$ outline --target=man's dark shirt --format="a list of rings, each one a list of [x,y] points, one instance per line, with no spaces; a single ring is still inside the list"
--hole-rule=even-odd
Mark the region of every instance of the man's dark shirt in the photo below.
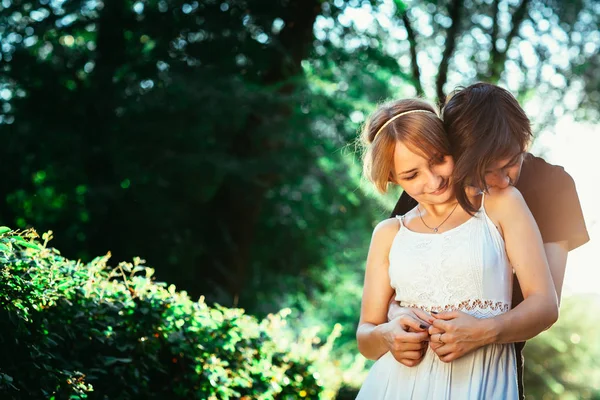
[[[521,174],[516,186],[523,196],[538,226],[544,243],[567,241],[569,251],[574,249],[586,243],[589,239],[574,181],[568,173],[562,167],[549,164],[541,158],[528,154],[523,163]],[[392,217],[405,214],[417,205],[416,201],[403,192],[392,213]],[[523,386],[523,359],[522,352],[525,342],[515,343],[517,359],[517,369],[520,397],[524,399]],[[513,282],[513,291],[512,304],[513,308],[523,301],[523,297],[516,275]]]

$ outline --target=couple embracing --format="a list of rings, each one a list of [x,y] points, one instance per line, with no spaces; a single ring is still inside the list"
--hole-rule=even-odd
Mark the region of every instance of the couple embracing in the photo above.
[[[359,352],[375,361],[356,399],[362,400],[439,399],[523,399],[522,375],[524,342],[550,327],[556,321],[568,252],[589,240],[573,180],[564,170],[526,152],[532,135],[529,120],[515,98],[507,91],[495,85],[479,83],[455,92],[447,101],[440,116],[435,108],[422,100],[399,100],[380,106],[371,116],[363,131],[365,174],[380,192],[385,192],[389,184],[399,184],[404,191],[390,218],[379,223],[374,231],[367,259],[360,319],[357,335]]]

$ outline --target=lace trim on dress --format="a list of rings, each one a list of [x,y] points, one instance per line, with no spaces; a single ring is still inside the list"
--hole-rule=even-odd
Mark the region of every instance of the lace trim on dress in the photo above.
[[[400,301],[400,306],[402,307],[419,308],[429,312],[433,311],[440,312],[445,312],[458,310],[459,311],[467,310],[468,311],[493,311],[503,313],[509,311],[510,305],[504,302],[498,301],[476,299],[474,300],[466,300],[456,304],[441,306],[426,306],[415,304],[408,304],[405,302]]]

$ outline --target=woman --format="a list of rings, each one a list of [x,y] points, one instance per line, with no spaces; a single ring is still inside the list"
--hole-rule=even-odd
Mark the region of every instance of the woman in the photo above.
[[[557,300],[537,227],[519,192],[511,187],[491,194],[471,193],[464,188],[454,188],[452,174],[454,165],[441,120],[432,106],[419,100],[400,100],[380,107],[373,113],[362,134],[366,147],[364,162],[365,175],[384,193],[390,183],[400,185],[419,205],[402,217],[383,221],[375,227],[367,260],[360,320],[357,335],[359,351],[367,358],[376,360],[357,398],[362,399],[518,399],[514,346],[508,342],[531,338],[553,324],[558,316]],[[422,325],[413,326],[413,350],[422,359],[415,365],[406,360],[396,360],[392,352],[394,344],[386,341],[387,333],[402,322],[398,319],[387,322],[388,302],[393,293],[401,306],[418,308],[434,315],[443,311],[465,314],[461,321],[478,326],[481,337],[472,338],[483,345],[453,362],[444,352],[444,323],[436,321],[429,331]],[[510,312],[513,268],[521,284],[525,300]],[[476,211],[472,213],[460,206],[456,199],[456,190],[463,190]],[[497,324],[502,324],[505,337],[493,336]]]

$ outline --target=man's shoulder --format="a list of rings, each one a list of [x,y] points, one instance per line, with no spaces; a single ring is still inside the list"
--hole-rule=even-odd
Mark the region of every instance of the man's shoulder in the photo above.
[[[530,153],[526,153],[523,164],[523,172],[535,173],[538,175],[547,175],[564,174],[568,175],[563,166],[548,163],[544,158],[534,155]]]
[[[573,186],[573,179],[562,166],[551,164],[541,157],[536,156],[527,152],[523,165],[520,178],[516,188],[523,192],[552,190],[553,192],[562,188],[569,188]]]
[[[521,192],[537,223],[545,243],[557,242],[567,240],[569,251],[587,242],[589,239],[575,183],[572,177],[560,166],[550,164],[540,157],[528,156],[523,165],[521,177],[517,183],[517,188]]]

